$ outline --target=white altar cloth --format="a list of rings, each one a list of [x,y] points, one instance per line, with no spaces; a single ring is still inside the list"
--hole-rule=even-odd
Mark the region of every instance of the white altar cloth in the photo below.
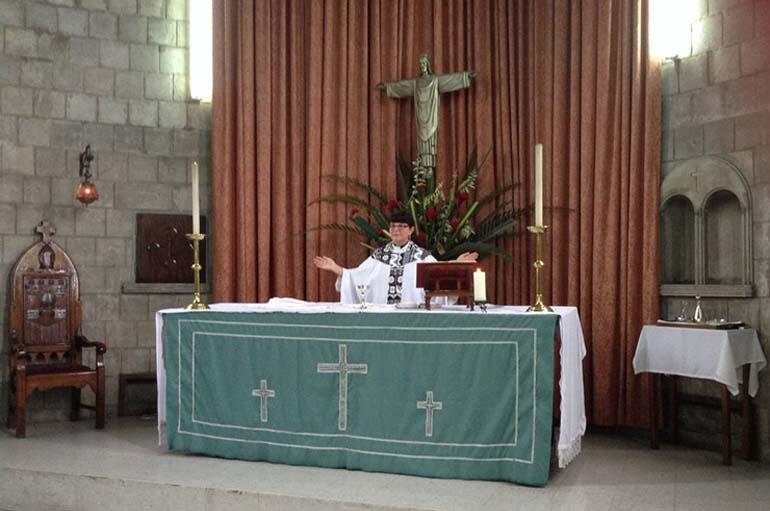
[[[558,450],[557,455],[560,468],[566,467],[580,452],[581,440],[586,428],[582,361],[587,352],[577,307],[553,307],[555,314],[559,315],[559,334],[561,339],[560,356],[561,375],[559,380],[560,394],[560,416]],[[244,303],[229,303],[211,304],[211,310],[221,312],[250,312],[254,313],[277,312],[312,313],[385,313],[390,312],[428,314],[434,312],[420,309],[399,308],[393,305],[377,304],[369,304],[363,312],[357,305],[343,304],[332,302],[309,302],[288,298],[273,298],[267,303],[248,304]],[[164,313],[183,312],[185,309],[167,309],[156,312],[157,399],[158,411],[158,426],[161,443],[163,441],[166,422],[166,378],[163,360],[163,345],[162,338]],[[502,306],[488,305],[488,314],[521,314],[526,313],[527,306]],[[480,314],[480,311],[471,312],[463,306],[443,306],[435,312],[464,313]]]
[[[725,385],[733,395],[737,395],[742,378],[741,367],[745,364],[750,364],[750,375],[748,385],[748,394],[754,398],[758,389],[758,372],[766,366],[766,359],[754,329],[720,330],[699,329],[645,325],[642,330],[633,363],[635,373],[649,372],[714,380]]]

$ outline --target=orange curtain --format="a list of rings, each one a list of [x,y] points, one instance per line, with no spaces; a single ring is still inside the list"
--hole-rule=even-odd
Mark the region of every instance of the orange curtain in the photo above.
[[[592,423],[603,425],[645,425],[647,420],[646,381],[633,375],[632,361],[641,327],[659,318],[658,224],[660,140],[660,68],[648,53],[648,6],[644,0],[589,0],[570,2],[537,2],[537,91],[535,98],[537,139],[544,142],[546,222],[553,226],[548,236],[551,245],[546,260],[545,285],[552,302],[578,305],[589,351],[585,365],[588,413]]]
[[[590,351],[585,371],[592,420],[599,424],[640,424],[645,413],[640,380],[633,377],[630,363],[641,324],[657,317],[657,228],[659,117],[658,69],[646,53],[646,0],[522,0],[214,0],[213,197],[213,289],[215,301],[263,301],[272,296],[291,296],[313,300],[337,300],[332,276],[310,267],[313,255],[328,254],[344,266],[354,266],[368,255],[356,236],[308,229],[324,224],[345,222],[350,211],[340,204],[307,204],[321,194],[352,192],[322,176],[349,176],[396,195],[395,157],[398,152],[411,159],[415,151],[414,115],[411,101],[389,99],[375,87],[378,82],[416,76],[418,54],[429,52],[434,72],[475,70],[479,74],[469,90],[441,95],[438,170],[445,183],[452,171],[463,167],[472,147],[492,153],[479,182],[479,194],[510,183],[516,186],[508,198],[519,206],[533,203],[533,146],[536,141],[544,142],[547,220],[554,226],[546,242],[546,296],[552,303],[578,305]],[[513,261],[488,260],[490,297],[498,303],[527,303],[533,296],[533,241],[525,234],[501,241]]]

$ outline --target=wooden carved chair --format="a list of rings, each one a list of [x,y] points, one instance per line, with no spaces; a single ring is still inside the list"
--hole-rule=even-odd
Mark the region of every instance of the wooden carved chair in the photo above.
[[[104,428],[105,389],[103,355],[106,350],[104,343],[88,341],[80,332],[81,316],[78,274],[70,258],[51,238],[55,231],[48,223],[42,221],[36,230],[43,238],[24,253],[13,268],[10,278],[10,358],[11,390],[9,404],[8,427],[15,427],[17,437],[24,437],[26,433],[26,399],[33,391],[72,386],[71,419],[78,420],[81,406],[81,388],[88,386],[96,394],[96,429]],[[94,369],[82,364],[82,348],[95,348],[96,360]]]

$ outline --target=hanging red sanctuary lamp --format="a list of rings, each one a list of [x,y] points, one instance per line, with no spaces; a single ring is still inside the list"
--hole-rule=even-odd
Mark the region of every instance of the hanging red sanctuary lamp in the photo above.
[[[76,199],[86,206],[87,206],[98,199],[98,193],[95,186],[91,181],[90,164],[94,157],[89,144],[80,155],[80,161],[79,174],[82,179],[76,195]]]

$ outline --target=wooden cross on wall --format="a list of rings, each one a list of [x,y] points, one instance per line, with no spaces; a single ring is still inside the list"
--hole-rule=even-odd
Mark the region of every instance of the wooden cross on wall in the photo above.
[[[43,239],[43,243],[51,243],[51,237],[56,233],[55,227],[54,227],[46,221],[41,221],[39,225],[35,228],[36,232],[42,235]]]

